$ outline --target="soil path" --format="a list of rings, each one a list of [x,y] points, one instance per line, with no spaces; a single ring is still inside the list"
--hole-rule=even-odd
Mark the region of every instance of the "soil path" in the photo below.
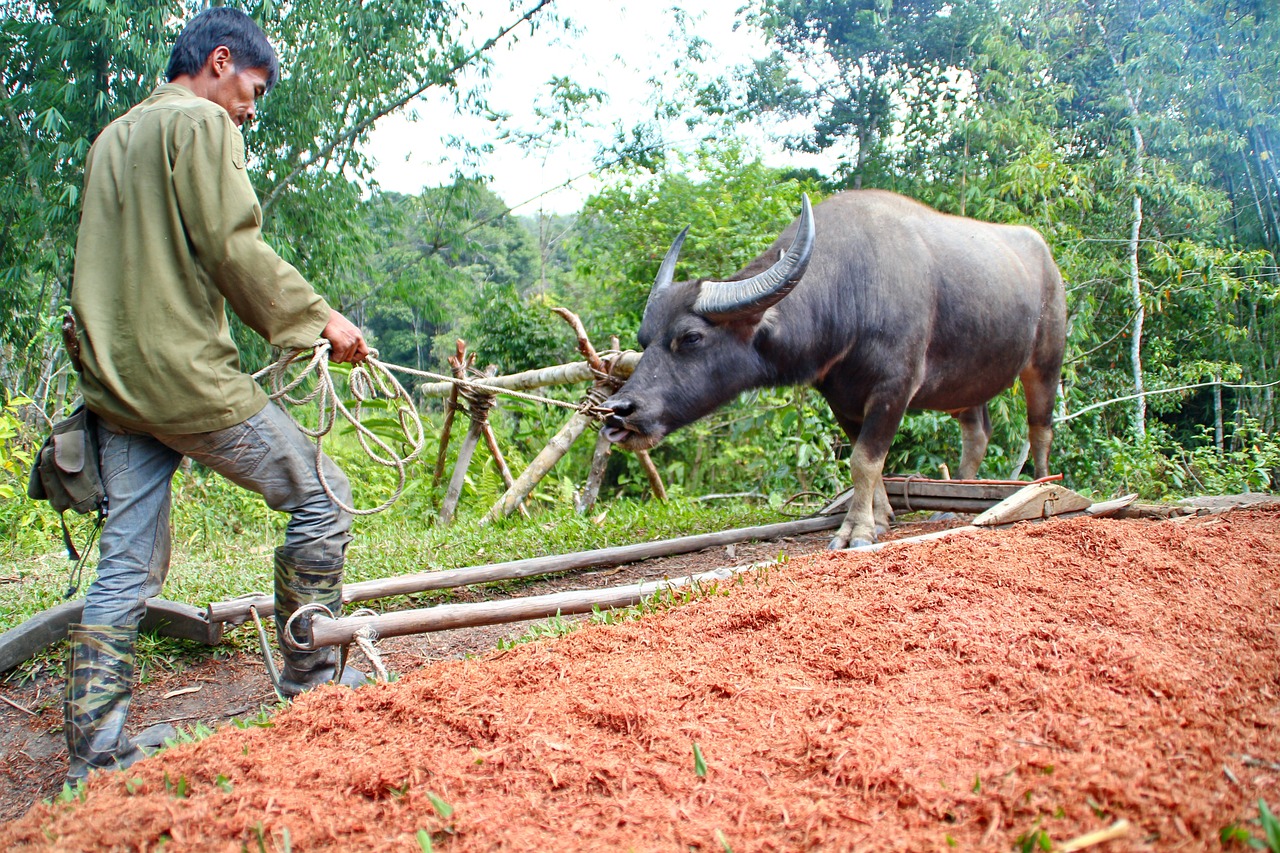
[[[275,717],[271,728],[224,728],[204,741],[171,749],[121,774],[95,776],[82,800],[34,807],[24,818],[0,826],[0,848],[226,850],[417,850],[427,842],[437,850],[830,850],[1063,849],[1064,842],[1127,820],[1129,830],[1101,850],[1219,850],[1221,827],[1257,818],[1259,798],[1280,807],[1280,511],[1253,509],[1173,522],[1072,519],[886,549],[876,554],[838,553],[798,557],[679,607],[468,660],[446,660],[418,669],[395,684],[315,691]]]

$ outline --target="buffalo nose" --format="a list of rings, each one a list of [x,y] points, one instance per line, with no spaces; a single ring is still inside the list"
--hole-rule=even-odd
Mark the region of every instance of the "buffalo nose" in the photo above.
[[[601,407],[612,411],[610,418],[622,419],[632,414],[635,410],[635,406],[633,402],[625,398],[615,398],[606,399]]]

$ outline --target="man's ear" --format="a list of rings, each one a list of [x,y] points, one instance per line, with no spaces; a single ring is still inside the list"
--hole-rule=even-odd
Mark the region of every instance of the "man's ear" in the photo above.
[[[221,77],[232,71],[234,66],[229,48],[224,45],[220,45],[210,52],[206,60],[205,67],[216,77]]]

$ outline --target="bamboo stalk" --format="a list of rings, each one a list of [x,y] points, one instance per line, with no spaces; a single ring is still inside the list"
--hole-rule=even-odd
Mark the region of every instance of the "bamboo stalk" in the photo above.
[[[344,604],[455,587],[526,578],[552,573],[591,568],[600,568],[696,551],[754,540],[762,541],[834,529],[843,521],[843,515],[825,515],[785,522],[558,555],[552,555],[457,569],[421,572],[344,585],[342,596]],[[273,598],[264,594],[211,603],[208,607],[208,622],[240,624],[248,619],[250,607],[265,616],[273,612]]]

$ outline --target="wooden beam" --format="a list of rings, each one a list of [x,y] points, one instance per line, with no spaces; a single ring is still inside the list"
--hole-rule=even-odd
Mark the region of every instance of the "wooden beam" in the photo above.
[[[317,614],[295,639],[299,641],[298,648],[310,649],[351,643],[362,630],[370,630],[378,637],[389,637],[585,613],[634,605],[658,593],[700,583],[718,582],[772,563],[754,563],[747,565],[721,569],[697,575],[595,590],[583,590],[480,603],[443,605],[370,616],[331,618]],[[934,532],[916,537],[858,547],[850,551],[873,552],[889,547],[939,539],[982,529],[970,526]]]
[[[349,584],[343,587],[343,602],[350,603],[469,585],[527,578],[556,572],[613,566],[755,540],[762,541],[834,529],[843,521],[840,516],[819,516],[799,520],[558,555],[552,555],[457,569],[423,572]],[[240,624],[249,619],[249,608],[254,607],[264,616],[274,611],[271,595],[259,594],[208,604],[207,615],[211,622]]]
[[[542,368],[496,377],[483,383],[487,386],[500,389],[525,391],[543,387],[594,381],[595,376],[587,362],[583,361]],[[617,358],[613,371],[614,375],[625,378],[630,376],[639,360],[641,354],[637,352],[624,352]],[[447,397],[455,385],[450,382],[437,382],[418,386],[415,392],[424,397]]]

